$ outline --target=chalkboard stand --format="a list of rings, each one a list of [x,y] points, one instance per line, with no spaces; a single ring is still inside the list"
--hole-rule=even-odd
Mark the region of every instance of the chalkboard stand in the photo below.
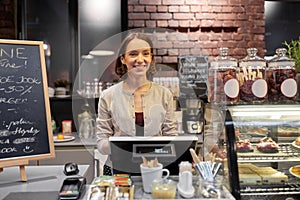
[[[18,161],[14,161],[2,162],[0,166],[0,172],[2,172],[5,167],[19,166],[20,170],[21,181],[25,182],[27,181],[27,177],[25,168],[26,167],[24,166],[29,164],[29,161],[27,160],[16,160]]]
[[[21,180],[25,182],[27,181],[25,166],[29,164],[29,160],[36,160],[55,157],[55,153],[53,137],[47,79],[46,66],[43,46],[43,42],[39,41],[15,40],[4,40],[0,39],[0,49],[1,73],[0,94],[1,98],[0,107],[0,129],[1,137],[5,143],[0,145],[1,152],[3,152],[0,156],[0,173],[6,167],[18,166],[20,169]]]

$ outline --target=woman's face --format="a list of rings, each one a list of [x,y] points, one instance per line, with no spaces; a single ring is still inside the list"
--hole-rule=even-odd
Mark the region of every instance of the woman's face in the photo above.
[[[126,50],[125,55],[121,57],[121,62],[127,66],[128,74],[129,75],[142,76],[146,75],[146,73],[148,70],[152,61],[151,47],[150,46],[146,41],[139,39],[135,38],[128,43]]]

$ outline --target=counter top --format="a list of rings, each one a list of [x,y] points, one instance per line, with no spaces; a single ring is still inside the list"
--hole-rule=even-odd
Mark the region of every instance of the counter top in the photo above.
[[[152,195],[143,191],[143,189],[141,177],[132,177],[135,188],[134,194],[134,198],[135,200],[139,200],[152,199]],[[224,187],[222,191],[222,197],[218,199],[220,200],[235,200],[235,199],[229,191]],[[197,197],[197,195],[193,196],[195,197],[189,198],[187,199],[192,200],[198,200],[202,199],[204,200],[209,198],[205,198]],[[174,180],[174,181],[178,182],[178,176],[171,176],[170,179]],[[185,198],[181,197],[177,189],[177,194],[175,198],[176,199],[183,199]],[[196,184],[194,184],[194,187],[196,187]],[[214,199],[210,198],[208,199],[212,200]],[[194,179],[196,178],[195,176]]]
[[[61,146],[65,147],[66,146],[83,146],[96,147],[97,143],[97,141],[96,137],[93,137],[84,139],[80,138],[77,132],[73,132],[73,133],[67,135],[74,136],[75,138],[75,140],[63,142],[54,142],[55,146],[59,147]],[[181,134],[183,135],[178,135],[178,137],[183,136],[190,136],[193,134]],[[203,140],[201,139],[202,135],[196,135],[199,139],[199,141]],[[57,135],[56,133],[55,135]]]
[[[0,199],[5,200],[11,200],[12,198],[17,196],[24,200],[30,199],[57,200],[58,194],[63,181],[67,176],[63,173],[64,165],[59,165],[57,166],[27,166],[25,167],[28,180],[27,182],[23,182],[20,180],[19,167],[12,167],[4,168],[3,172],[0,175]],[[141,199],[152,199],[151,194],[144,193],[142,187],[142,182],[140,176],[134,176],[132,178],[135,189],[134,190],[134,200]],[[222,193],[222,200],[233,200],[235,199],[225,187]],[[88,165],[79,165],[79,175],[84,176],[88,168]],[[86,185],[86,191],[82,195],[80,199],[87,199],[88,191],[90,185]],[[178,177],[174,176],[175,177],[169,177],[178,182]],[[195,197],[190,199],[196,200],[201,199]],[[178,194],[176,199],[182,199]],[[40,194],[39,198],[33,198],[38,196]]]
[[[27,177],[27,182],[21,182],[19,167],[11,167],[3,168],[3,172],[0,173],[0,199],[10,199],[9,197],[10,195],[22,192],[22,195],[27,194],[41,193],[43,192],[47,195],[54,196],[58,197],[58,194],[64,180],[67,176],[63,173],[64,169],[64,165],[53,165],[49,166],[25,166],[25,169]],[[79,165],[79,176],[85,176],[89,165]],[[23,199],[26,200],[25,196]]]
[[[55,147],[57,147],[64,146],[62,147],[69,146],[83,146],[96,147],[96,139],[95,137],[91,138],[88,138],[84,139],[80,138],[77,132],[73,132],[72,134],[65,134],[67,135],[74,136],[75,138],[75,140],[63,142],[54,142]]]
[[[134,200],[151,200],[153,199],[151,194],[147,193],[144,192],[143,189],[141,176],[133,176],[131,177],[134,187]],[[235,199],[231,193],[226,189],[228,188],[223,187],[222,193],[222,197],[218,199],[221,200],[235,200]],[[197,195],[193,196],[195,197],[189,198],[187,199],[192,200],[206,200],[210,199],[211,200],[215,200],[212,198],[207,198],[197,197]],[[90,185],[85,186],[87,187],[85,194],[82,197],[82,199],[89,200],[88,197],[88,192]],[[175,181],[178,182],[178,176],[170,176],[170,180],[171,179]],[[184,198],[180,196],[178,192],[175,198],[176,199],[184,199]],[[198,177],[193,177],[193,182],[196,182],[197,178]]]

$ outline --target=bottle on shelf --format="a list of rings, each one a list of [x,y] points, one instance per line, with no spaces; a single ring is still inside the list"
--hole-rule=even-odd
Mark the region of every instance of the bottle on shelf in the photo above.
[[[99,81],[97,77],[96,79],[95,77],[94,81],[93,85],[94,83],[94,88],[93,97],[95,98],[99,97]]]

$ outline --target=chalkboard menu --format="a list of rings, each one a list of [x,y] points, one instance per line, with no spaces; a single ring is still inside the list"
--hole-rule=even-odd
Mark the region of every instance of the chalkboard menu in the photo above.
[[[206,98],[207,96],[207,90],[208,68],[208,57],[206,56],[194,56],[190,55],[192,56],[179,56],[178,59],[178,66],[180,85],[180,93],[184,95],[189,95],[193,94],[198,97],[201,98]]]
[[[44,51],[42,42],[36,41],[4,40],[0,40],[0,130],[0,163],[8,163],[13,160],[33,160],[43,158],[54,157],[54,148],[51,124],[51,118],[48,93],[48,89],[45,65]]]

